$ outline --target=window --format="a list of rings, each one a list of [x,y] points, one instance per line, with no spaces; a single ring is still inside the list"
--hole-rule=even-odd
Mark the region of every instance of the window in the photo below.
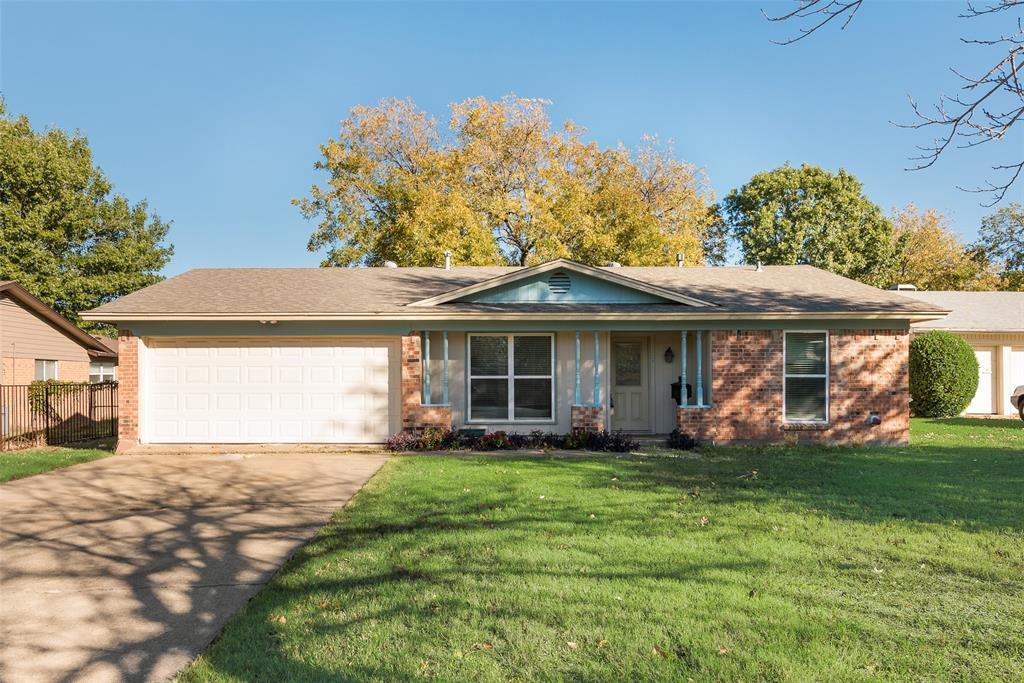
[[[115,381],[116,377],[116,366],[111,362],[92,362],[90,365],[90,374],[89,381],[94,384],[98,383]]]
[[[518,335],[469,335],[469,421],[497,421],[540,422],[553,420],[554,334],[522,334]]]
[[[828,368],[828,332],[786,332],[784,346],[784,385],[785,420],[791,422],[827,422],[829,385]]]
[[[57,379],[57,360],[35,360],[35,380],[53,380]]]

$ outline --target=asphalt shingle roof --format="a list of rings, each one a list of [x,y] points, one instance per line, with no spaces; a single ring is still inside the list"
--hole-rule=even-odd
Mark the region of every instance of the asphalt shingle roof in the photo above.
[[[1024,292],[973,292],[951,291],[914,291],[905,294],[937,307],[947,309],[952,312],[944,319],[915,324],[914,329],[940,329],[962,331],[1024,332]]]
[[[94,309],[89,318],[102,320],[102,314],[121,320],[132,314],[214,315],[219,314],[357,314],[375,315],[423,312],[424,308],[408,308],[411,303],[519,270],[515,267],[466,267],[448,269],[419,267],[401,268],[207,269],[192,270]],[[935,311],[936,306],[889,291],[882,290],[809,266],[765,266],[762,272],[748,266],[726,267],[615,267],[615,273],[715,304],[715,312],[757,313],[772,312],[895,312],[917,313]],[[479,304],[454,302],[435,305],[434,310],[482,314],[489,311],[600,312],[624,308],[637,313],[705,310],[674,303],[638,305],[552,304]]]

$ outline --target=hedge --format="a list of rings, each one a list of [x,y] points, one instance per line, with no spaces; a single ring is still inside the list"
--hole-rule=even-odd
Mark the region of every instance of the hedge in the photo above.
[[[945,331],[934,330],[914,338],[910,345],[910,380],[911,410],[916,416],[931,417],[948,417],[959,415],[969,405],[977,390],[979,377],[977,360],[974,351],[962,338]]]

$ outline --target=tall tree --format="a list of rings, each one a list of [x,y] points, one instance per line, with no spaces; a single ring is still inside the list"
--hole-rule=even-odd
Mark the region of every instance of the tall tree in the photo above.
[[[979,239],[975,247],[989,259],[995,263],[1002,272],[1003,280],[1000,287],[1004,289],[1024,290],[1024,204],[1014,202],[985,217],[979,231]]]
[[[925,290],[989,290],[998,288],[999,278],[987,259],[975,250],[965,246],[957,234],[951,228],[946,217],[933,209],[919,210],[911,204],[901,210],[895,211],[892,216],[897,247],[896,265],[890,284],[909,283]]]
[[[781,167],[757,174],[746,184],[730,192],[722,202],[722,209],[732,235],[738,242],[745,261],[769,264],[809,264],[877,286],[885,285],[890,278],[896,254],[893,237],[893,226],[878,207],[864,195],[860,181],[843,169],[834,175],[821,167],[804,164],[797,168],[787,164]]]
[[[32,293],[84,329],[113,333],[108,327],[79,320],[77,313],[161,280],[159,273],[172,255],[172,246],[165,243],[169,225],[148,212],[145,201],[132,204],[122,195],[113,193],[113,187],[93,161],[86,137],[54,129],[34,132],[26,116],[11,116],[0,99],[0,279],[16,279]]]
[[[307,246],[312,251],[327,250],[323,265],[378,264],[389,259],[404,265],[440,264],[444,250],[452,250],[456,262],[464,264],[531,263],[563,256],[590,263],[668,264],[681,252],[688,263],[701,263],[708,248],[720,259],[720,243],[714,231],[719,222],[705,176],[691,165],[675,159],[672,148],[648,137],[638,150],[605,149],[583,139],[584,131],[570,122],[553,129],[543,100],[505,98],[497,101],[475,98],[453,105],[446,130],[408,100],[383,100],[375,107],[356,107],[342,123],[340,135],[321,147],[322,158],[315,166],[330,175],[325,184],[313,186],[309,197],[294,200],[307,218],[320,220]]]

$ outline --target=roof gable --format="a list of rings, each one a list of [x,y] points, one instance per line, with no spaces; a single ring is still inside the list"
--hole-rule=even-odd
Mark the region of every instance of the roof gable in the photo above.
[[[76,325],[62,316],[15,281],[0,281],[0,293],[8,297],[23,308],[83,347],[91,356],[116,358],[117,352],[81,329]]]
[[[670,304],[694,307],[714,306],[708,302],[604,269],[597,268],[564,259],[553,261],[505,274],[408,304],[412,306],[432,306],[449,303],[518,304]]]

